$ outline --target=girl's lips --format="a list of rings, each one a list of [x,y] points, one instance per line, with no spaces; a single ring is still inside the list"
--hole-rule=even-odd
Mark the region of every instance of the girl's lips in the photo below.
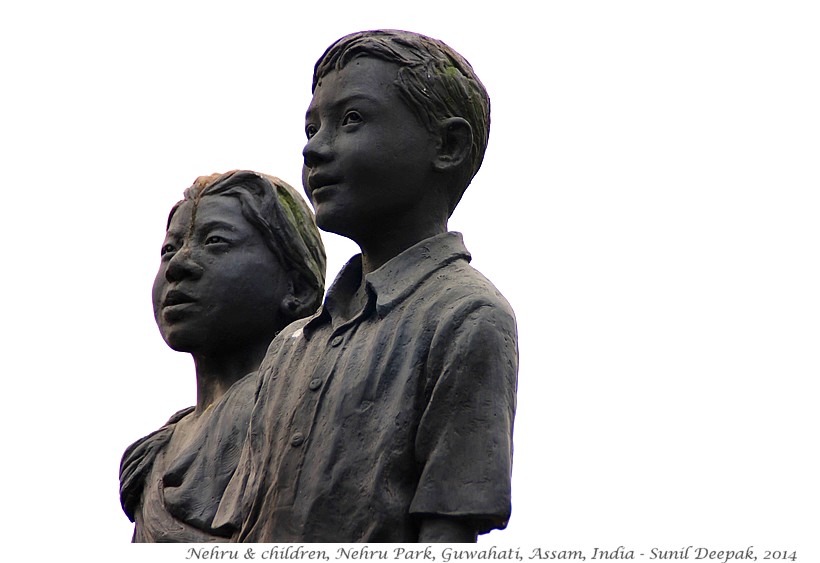
[[[169,290],[167,293],[163,301],[163,308],[179,305],[194,303],[196,300],[187,294],[179,290]]]
[[[191,309],[195,309],[197,305],[195,302],[187,302],[170,305],[164,305],[161,312],[163,319],[167,322],[171,322],[178,321],[191,311]]]

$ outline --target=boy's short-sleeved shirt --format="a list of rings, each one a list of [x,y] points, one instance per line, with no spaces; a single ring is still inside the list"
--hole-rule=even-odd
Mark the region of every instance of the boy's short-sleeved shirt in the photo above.
[[[430,516],[473,518],[480,532],[505,527],[510,514],[510,483],[518,353],[514,315],[508,303],[488,280],[468,264],[470,258],[459,233],[445,233],[418,243],[365,277],[367,300],[363,309],[346,322],[339,317],[337,303],[361,285],[360,255],[345,266],[330,289],[323,307],[312,317],[289,325],[272,343],[260,370],[261,376],[243,454],[214,521],[214,527],[233,528],[235,540],[247,542],[416,542],[421,519]]]

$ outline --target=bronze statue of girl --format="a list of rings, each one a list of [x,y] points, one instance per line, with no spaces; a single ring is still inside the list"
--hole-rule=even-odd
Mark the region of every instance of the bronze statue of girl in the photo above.
[[[325,252],[311,212],[297,192],[279,179],[249,171],[236,171],[198,178],[171,211],[161,253],[161,263],[152,289],[155,318],[164,341],[174,350],[191,354],[195,365],[197,392],[196,405],[177,412],[163,427],[132,444],[123,455],[120,473],[122,507],[135,526],[133,542],[209,542],[229,540],[230,532],[212,527],[212,522],[226,485],[235,471],[245,436],[258,382],[257,370],[275,333],[293,321],[315,312],[324,293]]]

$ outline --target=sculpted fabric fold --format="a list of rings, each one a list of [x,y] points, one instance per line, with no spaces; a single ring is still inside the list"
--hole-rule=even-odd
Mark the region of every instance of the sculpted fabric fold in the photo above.
[[[213,406],[208,414],[210,421],[202,426],[188,446],[172,458],[167,457],[165,450],[178,422],[193,411],[193,407],[178,412],[159,430],[138,441],[127,449],[121,464],[121,502],[126,513],[132,521],[137,521],[133,541],[140,542],[185,541],[192,542],[225,542],[230,537],[231,531],[214,528],[212,524],[222,494],[235,470],[247,429],[250,407],[257,382],[257,373],[247,376],[233,385],[220,402]],[[137,510],[141,511],[141,517],[137,518]]]
[[[506,526],[510,512],[510,483],[517,361],[515,320],[510,307],[489,281],[468,265],[469,256],[458,233],[444,233],[416,244],[364,278],[368,295],[364,308],[345,321],[336,308],[362,280],[359,256],[349,261],[330,289],[322,309],[314,317],[291,324],[276,337],[262,366],[260,385],[239,467],[225,493],[213,525],[235,528],[234,540],[249,542],[416,542],[421,518],[429,515],[469,518],[481,532]]]

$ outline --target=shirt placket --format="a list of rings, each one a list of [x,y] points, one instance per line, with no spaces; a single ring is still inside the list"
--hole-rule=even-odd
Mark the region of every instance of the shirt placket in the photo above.
[[[297,384],[303,387],[298,394],[299,398],[286,431],[287,443],[279,468],[277,484],[280,491],[277,529],[288,529],[297,537],[301,535],[300,524],[293,507],[301,505],[297,500],[303,488],[310,488],[309,482],[302,486],[301,479],[305,462],[310,451],[312,431],[321,415],[322,400],[338,369],[344,354],[347,342],[355,331],[356,322],[350,322],[331,331],[327,336],[318,331],[311,336],[311,341],[323,349],[321,356],[324,360],[315,366],[309,378],[302,379]],[[305,354],[317,353],[313,346],[309,346]]]

